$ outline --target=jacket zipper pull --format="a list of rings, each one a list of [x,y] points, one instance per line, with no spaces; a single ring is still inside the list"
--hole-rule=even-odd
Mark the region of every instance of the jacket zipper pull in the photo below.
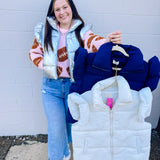
[[[113,98],[107,98],[107,105],[111,110],[113,106]]]

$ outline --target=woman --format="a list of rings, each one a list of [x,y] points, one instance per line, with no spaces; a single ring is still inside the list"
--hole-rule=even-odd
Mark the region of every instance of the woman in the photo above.
[[[48,126],[48,158],[51,160],[55,160],[70,159],[70,154],[68,144],[70,144],[72,140],[71,137],[71,125],[66,122],[66,110],[68,109],[67,102],[67,97],[69,92],[69,88],[73,80],[72,69],[73,71],[74,54],[80,45],[85,48],[90,52],[95,52],[103,44],[110,41],[117,44],[121,43],[121,32],[118,31],[111,33],[105,38],[93,34],[88,25],[84,25],[84,23],[82,19],[79,15],[75,6],[72,0],[52,0],[49,7],[48,13],[46,18],[45,27],[42,22],[38,24],[35,28],[35,39],[31,50],[30,51],[29,56],[31,60],[38,68],[43,69],[44,77],[43,75],[42,92],[42,96],[45,113],[47,118]]]

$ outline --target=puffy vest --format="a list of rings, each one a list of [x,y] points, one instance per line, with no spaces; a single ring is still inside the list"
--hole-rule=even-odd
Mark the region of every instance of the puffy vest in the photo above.
[[[117,78],[113,77],[97,82],[90,91],[84,92],[83,94],[73,93],[69,94],[68,101],[69,108],[74,119],[78,120],[78,122],[72,125],[72,138],[74,158],[76,160],[149,160],[150,147],[151,127],[151,123],[145,122],[145,118],[149,116],[151,111],[152,97],[151,91],[149,87],[144,88],[139,91],[131,90],[129,86],[127,81],[121,76],[117,76]],[[108,98],[113,98],[113,107],[111,110],[107,102]]]
[[[49,23],[52,27],[53,28],[52,33],[52,43],[54,50],[53,52],[49,46],[49,48],[48,52],[46,51],[44,51],[44,59],[43,63],[44,77],[50,78],[52,79],[56,79],[58,78],[57,73],[57,54],[58,46],[60,38],[60,34],[57,28],[57,25],[55,19],[54,21],[52,17],[47,17],[47,19]],[[70,72],[71,76],[71,81],[74,81],[73,77],[73,73],[74,59],[75,52],[78,48],[79,47],[79,43],[77,39],[75,34],[75,30],[82,22],[79,20],[75,20],[75,22],[71,27],[66,36],[66,46],[68,55]],[[42,45],[42,48],[44,48],[44,30],[45,28],[43,23],[38,23],[35,27],[35,36],[38,42],[38,43]],[[83,38],[83,36],[91,27],[91,25],[86,25],[88,26],[83,27],[80,32],[81,37]]]

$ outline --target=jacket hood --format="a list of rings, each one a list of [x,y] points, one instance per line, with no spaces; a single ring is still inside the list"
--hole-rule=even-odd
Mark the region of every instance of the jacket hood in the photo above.
[[[135,72],[144,71],[145,69],[143,63],[143,56],[141,52],[138,48],[131,45],[124,45],[120,44],[119,46],[121,46],[129,55],[129,57],[126,64],[119,73],[122,72]],[[113,55],[112,47],[115,45],[111,42],[110,42],[101,46],[97,52],[95,56],[94,60],[92,64],[94,67],[99,68],[105,70],[112,70],[112,53]]]
[[[160,77],[160,63],[158,57],[155,56],[151,58],[148,62],[149,66],[148,75],[147,75],[148,77],[145,83],[145,87],[150,87],[150,88],[152,91],[156,89],[157,88]]]

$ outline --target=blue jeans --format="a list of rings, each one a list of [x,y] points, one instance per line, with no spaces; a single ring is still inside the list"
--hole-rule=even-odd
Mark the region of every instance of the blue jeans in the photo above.
[[[59,79],[58,80],[50,79],[43,77],[42,90],[42,97],[44,109],[47,118],[48,126],[48,158],[51,160],[62,160],[64,156],[66,157],[70,155],[69,151],[68,142],[69,144],[72,140],[71,135],[71,124],[67,123],[66,122],[66,112],[68,108],[67,101],[68,96],[69,92],[69,88],[71,84],[70,80],[69,78]]]

